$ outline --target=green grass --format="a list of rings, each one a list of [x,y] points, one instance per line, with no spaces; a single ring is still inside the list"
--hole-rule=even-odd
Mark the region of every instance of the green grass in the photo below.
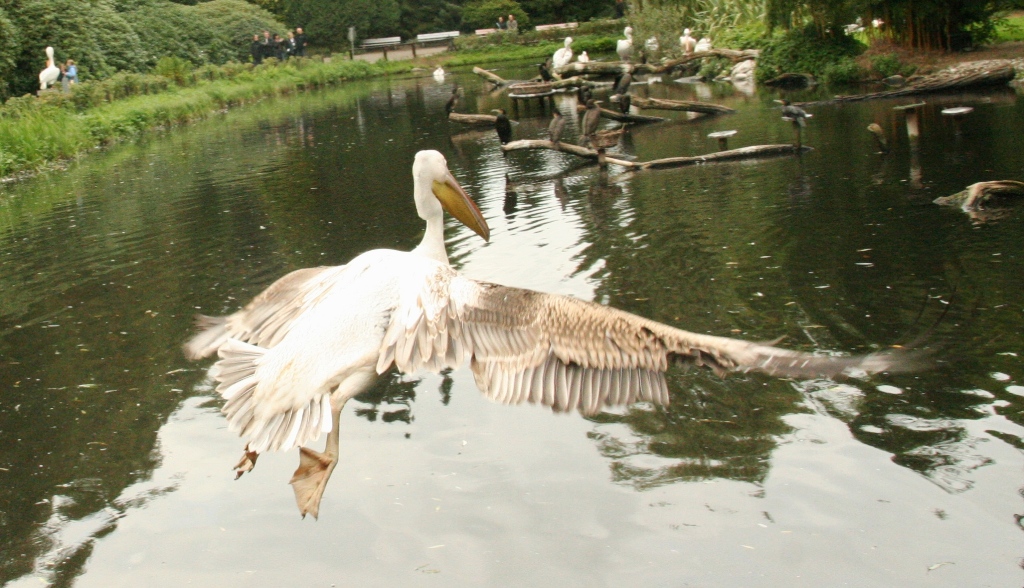
[[[997,26],[994,41],[999,42],[1024,41],[1024,14],[1017,13],[1007,18]]]

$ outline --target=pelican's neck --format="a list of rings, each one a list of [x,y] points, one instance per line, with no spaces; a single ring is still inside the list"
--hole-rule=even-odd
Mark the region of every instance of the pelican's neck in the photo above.
[[[431,215],[431,218],[426,219],[426,230],[422,241],[414,250],[414,252],[445,264],[449,264],[445,246],[443,214]]]

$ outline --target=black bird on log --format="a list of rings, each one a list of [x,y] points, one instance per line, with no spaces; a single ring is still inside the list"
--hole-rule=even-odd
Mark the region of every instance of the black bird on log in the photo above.
[[[445,107],[446,116],[454,111],[458,103],[459,99],[459,89],[456,85],[452,90],[451,96],[447,101]]]
[[[599,106],[595,100],[591,99],[586,102],[586,111],[583,117],[582,122],[583,127],[582,132],[585,142],[589,143],[592,137],[596,132],[600,121],[601,113]]]
[[[549,137],[552,142],[558,144],[565,125],[565,119],[558,110],[554,110],[553,117],[548,126]]]
[[[577,90],[577,94],[578,102],[585,105],[592,97],[592,90],[588,84],[584,84],[579,86]]]
[[[630,73],[626,72],[617,77],[614,84],[613,94],[623,95],[628,92],[632,81],[632,77]]]
[[[496,109],[491,112],[496,114],[495,129],[502,145],[509,143],[512,139],[512,128],[511,123],[504,109]]]
[[[550,57],[545,62],[541,63],[538,67],[541,80],[545,82],[549,82],[553,80],[553,77],[550,72]]]

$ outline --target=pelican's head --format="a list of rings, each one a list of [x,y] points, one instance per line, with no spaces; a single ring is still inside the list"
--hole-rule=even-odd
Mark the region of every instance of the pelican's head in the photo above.
[[[413,167],[416,206],[420,217],[427,220],[442,213],[438,205],[489,242],[489,228],[478,207],[466,193],[448,169],[444,156],[436,150],[424,150],[416,154]]]
[[[783,105],[781,106],[786,106],[790,105],[790,101],[789,101],[785,99],[775,99],[774,102]]]
[[[573,40],[571,37],[566,37],[564,41],[564,45],[567,49],[572,44]]]
[[[690,36],[691,32],[691,29],[687,28],[685,29],[684,30],[684,35],[686,36]]]
[[[624,36],[631,39],[632,37],[633,31],[632,27],[628,26],[624,28]]]

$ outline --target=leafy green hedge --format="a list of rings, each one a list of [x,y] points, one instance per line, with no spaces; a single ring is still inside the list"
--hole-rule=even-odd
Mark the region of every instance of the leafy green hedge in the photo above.
[[[766,81],[784,73],[803,73],[810,74],[827,82],[844,83],[856,81],[863,76],[853,59],[867,48],[857,40],[838,31],[831,31],[822,36],[813,25],[802,29],[796,29],[785,32],[777,32],[766,38],[761,46],[761,53],[757,61],[756,77],[759,82]]]

